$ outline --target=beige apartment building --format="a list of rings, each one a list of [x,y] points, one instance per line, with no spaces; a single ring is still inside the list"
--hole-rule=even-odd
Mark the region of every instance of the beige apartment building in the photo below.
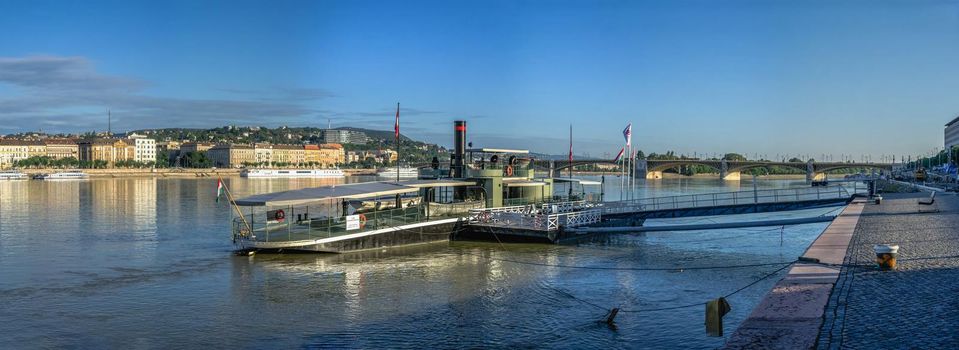
[[[44,142],[46,146],[46,156],[53,159],[60,159],[71,158],[79,159],[79,151],[77,141],[70,139],[46,139]]]
[[[299,145],[272,145],[272,163],[284,163],[293,166],[299,166],[304,163],[305,155],[305,150],[303,146]]]
[[[92,140],[85,140],[78,142],[78,148],[79,160],[92,162],[99,161],[105,161],[110,168],[118,161],[135,160],[135,146],[126,142],[121,139],[94,139]]]
[[[238,168],[251,163],[255,163],[255,155],[254,148],[248,145],[234,144],[223,144],[212,147],[207,151],[207,156],[216,167],[233,168]]]
[[[213,143],[199,142],[187,142],[180,145],[180,155],[192,152],[203,152],[207,151],[215,146]]]

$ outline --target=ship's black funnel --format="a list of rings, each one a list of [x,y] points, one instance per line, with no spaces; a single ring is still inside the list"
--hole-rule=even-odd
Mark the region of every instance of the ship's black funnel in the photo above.
[[[452,169],[452,178],[462,178],[464,174],[464,167],[466,147],[466,121],[454,121],[454,148]]]

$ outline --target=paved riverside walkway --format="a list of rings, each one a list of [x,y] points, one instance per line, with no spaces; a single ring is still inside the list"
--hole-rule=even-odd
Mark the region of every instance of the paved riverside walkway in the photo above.
[[[805,263],[797,263],[792,266],[786,276],[776,284],[773,288],[753,310],[749,316],[730,337],[724,348],[730,349],[806,349],[814,347],[822,324],[824,310],[828,302],[835,283],[840,275],[841,268],[827,265],[841,265],[845,259],[847,250],[860,217],[867,204],[865,199],[856,199],[841,212],[838,216],[809,247],[804,253],[804,257],[818,260],[821,264]]]
[[[848,265],[862,265],[857,267],[843,267],[826,307],[824,320],[817,344],[818,349],[909,349],[959,348],[959,197],[939,193],[935,198],[940,212],[918,213],[917,198],[928,197],[928,192],[905,194],[886,194],[882,205],[865,205],[844,262]],[[897,271],[879,271],[873,266],[875,259],[874,244],[898,244],[900,248]],[[923,205],[924,212],[935,208]]]

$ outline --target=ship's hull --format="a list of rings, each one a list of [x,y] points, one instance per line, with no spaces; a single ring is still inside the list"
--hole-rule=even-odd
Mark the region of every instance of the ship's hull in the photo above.
[[[241,177],[252,178],[341,178],[346,175],[340,171],[332,172],[334,171],[300,171],[292,170],[290,171],[248,171],[240,173]]]
[[[289,251],[336,253],[346,253],[356,251],[360,251],[448,241],[453,234],[465,226],[466,219],[458,218],[451,218],[398,226],[396,227],[326,238],[297,241],[265,242],[242,240],[238,241],[240,249],[272,252]]]

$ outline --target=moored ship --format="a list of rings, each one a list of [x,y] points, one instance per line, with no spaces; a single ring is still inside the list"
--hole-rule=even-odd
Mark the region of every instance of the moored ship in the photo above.
[[[340,178],[345,176],[342,170],[338,169],[246,169],[241,172],[240,176],[250,178]]]
[[[378,171],[377,174],[380,177],[389,179],[398,177],[397,175],[401,178],[418,178],[418,169],[411,167],[400,167],[398,171],[396,167],[390,167],[388,168],[383,168]]]
[[[89,178],[89,175],[79,170],[69,170],[67,171],[57,172],[50,174],[39,174],[34,176],[33,179],[44,180],[85,180]]]
[[[0,172],[0,181],[5,180],[24,180],[28,179],[27,175],[16,170],[4,170]]]

